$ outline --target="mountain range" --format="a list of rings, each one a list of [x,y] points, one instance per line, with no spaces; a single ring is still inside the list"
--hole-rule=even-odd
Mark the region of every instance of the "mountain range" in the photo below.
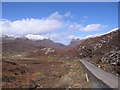
[[[109,72],[116,73],[120,73],[120,62],[117,60],[119,60],[120,50],[119,48],[120,44],[119,40],[120,34],[120,29],[109,32],[109,33],[101,35],[87,38],[83,39],[72,39],[69,45],[64,45],[60,43],[57,43],[53,41],[48,38],[45,38],[37,36],[37,37],[37,39],[35,39],[36,36],[32,35],[29,35],[25,37],[17,37],[5,35],[2,35],[2,48],[3,56],[7,54],[8,53],[25,53],[26,57],[32,57],[47,56],[52,55],[61,57],[78,58],[76,59],[88,58],[89,61],[94,64],[100,67]],[[34,38],[32,38],[33,36]]]

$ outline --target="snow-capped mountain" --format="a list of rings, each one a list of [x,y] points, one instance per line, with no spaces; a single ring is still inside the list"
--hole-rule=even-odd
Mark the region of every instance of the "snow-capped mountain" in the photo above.
[[[25,36],[27,38],[33,40],[38,40],[49,39],[49,38],[41,35],[37,35],[29,34]]]
[[[28,52],[26,53],[36,50],[41,50],[43,48],[50,48],[60,51],[62,50],[63,47],[64,49],[64,45],[60,44],[61,43],[56,43],[48,38],[47,37],[43,37],[39,35],[33,35],[29,34],[29,35],[23,37],[19,37],[6,35],[2,35],[2,40],[3,52]]]

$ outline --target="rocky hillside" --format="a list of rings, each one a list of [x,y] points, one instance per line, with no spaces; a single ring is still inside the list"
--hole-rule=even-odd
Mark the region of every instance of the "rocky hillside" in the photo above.
[[[118,41],[120,36],[120,29],[115,31],[114,31],[107,34],[91,38],[86,39],[79,43],[79,45],[73,50],[69,51],[70,53],[68,54],[76,58],[89,58],[90,62],[91,62],[98,66],[99,67],[103,68],[103,69],[113,73],[120,73],[120,68],[119,70],[120,62],[118,61],[119,59],[120,52],[119,45],[120,47],[120,42]]]

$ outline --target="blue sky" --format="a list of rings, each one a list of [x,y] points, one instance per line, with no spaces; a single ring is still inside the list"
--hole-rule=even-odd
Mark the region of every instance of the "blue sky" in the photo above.
[[[18,35],[18,36],[22,35],[26,35],[30,34],[39,35],[43,37],[47,37],[57,42],[62,42],[60,43],[68,44],[72,38],[78,38],[76,37],[83,38],[87,36],[105,33],[109,31],[114,28],[118,27],[118,3],[116,2],[95,2],[97,3],[89,2],[78,2],[74,3],[62,2],[64,3],[56,2],[44,2],[46,3],[40,2],[34,2],[36,3],[30,2],[24,2],[22,3],[18,2],[14,3],[10,2],[11,3],[5,2],[2,5],[2,12],[3,18],[2,22],[3,26],[3,33],[7,34]]]

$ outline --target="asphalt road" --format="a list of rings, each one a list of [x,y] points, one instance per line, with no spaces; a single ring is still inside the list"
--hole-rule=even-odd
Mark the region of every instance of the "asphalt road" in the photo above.
[[[118,88],[118,76],[115,75],[105,71],[100,68],[85,60],[80,59],[80,63],[81,61],[89,71],[93,74],[99,79],[101,80],[110,87],[113,88]]]

